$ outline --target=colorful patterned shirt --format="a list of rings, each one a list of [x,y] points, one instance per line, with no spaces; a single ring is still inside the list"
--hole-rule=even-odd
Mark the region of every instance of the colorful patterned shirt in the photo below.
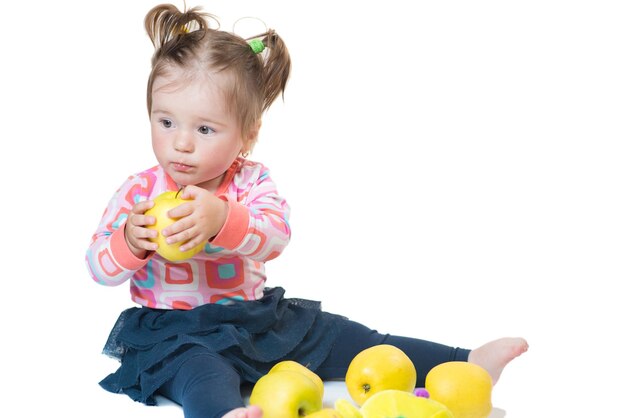
[[[162,309],[190,309],[206,303],[225,303],[232,300],[255,300],[262,297],[266,278],[264,263],[278,256],[289,242],[290,230],[288,222],[289,208],[285,200],[279,196],[265,166],[240,158],[233,163],[215,194],[227,202],[229,210],[225,224],[218,234],[206,244],[204,250],[188,260],[171,262],[152,252],[146,259],[139,259],[129,249],[124,236],[124,224],[133,205],[141,201],[151,200],[163,192],[180,189],[159,165],[129,177],[113,196],[92,239],[86,255],[86,261],[91,276],[96,282],[109,286],[117,286],[130,279],[131,299],[140,305]]]

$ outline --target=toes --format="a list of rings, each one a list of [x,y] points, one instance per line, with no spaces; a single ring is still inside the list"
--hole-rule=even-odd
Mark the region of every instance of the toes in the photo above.
[[[524,353],[528,350],[529,346],[526,340],[522,338],[514,338],[509,341],[509,355],[507,359],[506,358],[507,362],[519,356]]]

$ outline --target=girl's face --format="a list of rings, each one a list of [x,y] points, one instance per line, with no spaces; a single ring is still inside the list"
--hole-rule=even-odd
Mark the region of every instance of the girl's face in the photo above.
[[[220,184],[225,173],[241,151],[244,143],[237,121],[227,110],[222,92],[219,87],[223,80],[223,75],[213,74],[210,79],[199,76],[190,77],[181,68],[171,67],[169,73],[154,80],[152,95],[152,107],[150,117],[153,149],[158,162],[178,185],[195,185],[214,192]]]

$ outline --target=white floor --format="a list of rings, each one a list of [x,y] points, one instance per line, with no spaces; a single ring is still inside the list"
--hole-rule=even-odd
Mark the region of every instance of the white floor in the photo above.
[[[341,399],[345,399],[350,400],[350,397],[345,385],[343,382],[325,382],[325,390],[323,406],[325,407],[332,408],[336,400]],[[174,414],[179,414],[182,418],[182,409],[176,404],[165,398],[159,397],[158,402],[159,406],[149,409],[154,410],[158,410],[164,414],[174,417]],[[506,411],[494,405],[492,412],[488,418],[502,418],[506,416]],[[246,395],[245,399],[247,403],[248,398]]]

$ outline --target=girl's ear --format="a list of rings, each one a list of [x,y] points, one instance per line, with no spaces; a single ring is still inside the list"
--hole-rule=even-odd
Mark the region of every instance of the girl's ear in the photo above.
[[[247,155],[251,152],[253,147],[257,140],[262,123],[260,119],[248,132],[248,133],[243,139],[243,144],[241,154]]]
[[[262,121],[260,118],[251,129],[249,135],[250,136],[246,139],[256,142],[260,130],[262,125]]]

